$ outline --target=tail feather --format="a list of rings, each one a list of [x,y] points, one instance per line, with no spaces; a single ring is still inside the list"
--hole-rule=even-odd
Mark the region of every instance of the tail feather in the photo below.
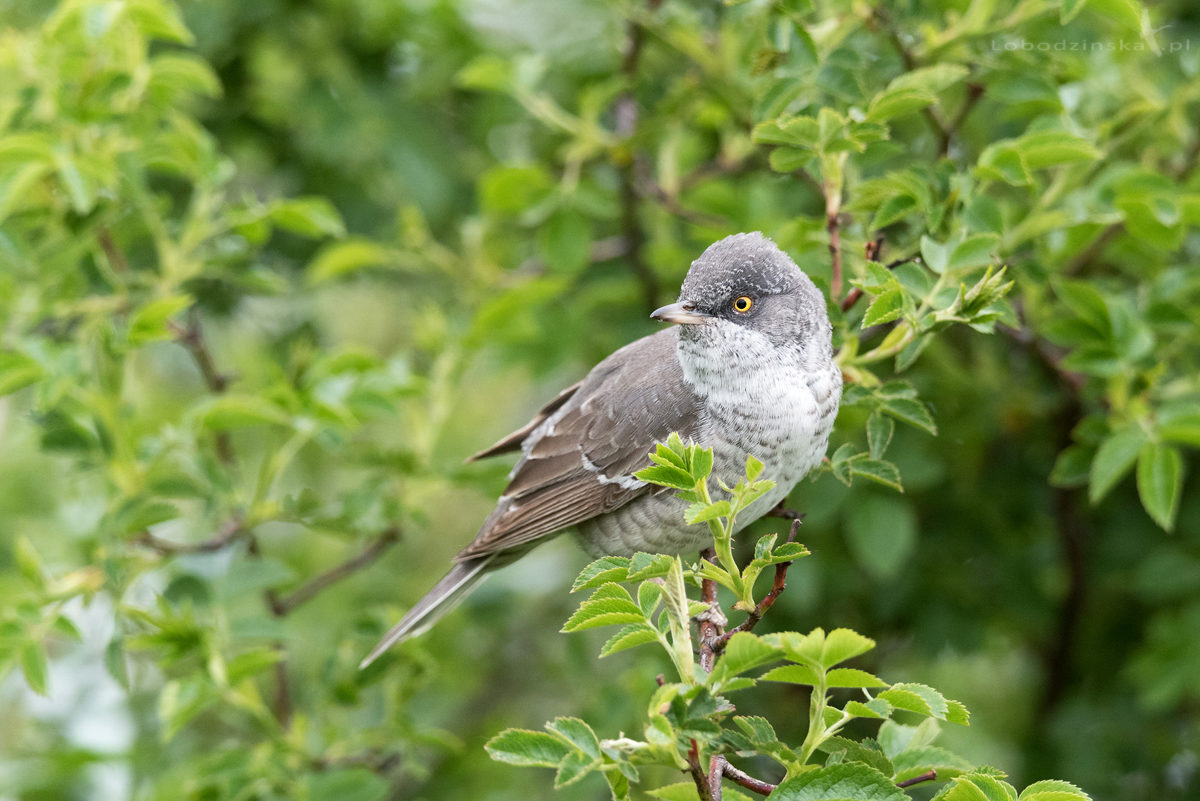
[[[487,569],[495,555],[491,554],[457,564],[390,630],[360,664],[360,669],[365,668],[392,646],[410,637],[423,633],[465,598],[488,574]]]

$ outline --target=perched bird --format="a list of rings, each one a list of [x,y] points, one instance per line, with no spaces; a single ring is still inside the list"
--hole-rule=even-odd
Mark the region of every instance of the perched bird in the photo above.
[[[761,460],[776,486],[737,518],[742,527],[771,510],[823,457],[840,400],[842,377],[832,355],[831,328],[822,294],[787,255],[760,233],[732,235],[711,245],[690,267],[677,302],[655,310],[651,318],[679,325],[632,342],[600,362],[584,379],[562,391],[526,425],[470,459],[521,451],[508,485],[473,541],[455,557],[455,566],[390,631],[362,663],[364,667],[392,645],[429,627],[492,571],[516,559],[541,542],[574,526],[585,550],[594,555],[630,555],[638,551],[675,554],[703,549],[712,541],[708,528],[684,523],[685,503],[669,490],[637,480],[632,474],[650,464],[648,453],[672,432],[714,449],[714,475],[732,484],[741,476],[748,453]]]

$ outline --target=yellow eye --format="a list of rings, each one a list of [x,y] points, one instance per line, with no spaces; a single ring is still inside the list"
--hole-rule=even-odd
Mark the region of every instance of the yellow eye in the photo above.
[[[736,312],[743,313],[748,312],[754,303],[751,298],[747,296],[740,296],[733,301],[733,308]]]

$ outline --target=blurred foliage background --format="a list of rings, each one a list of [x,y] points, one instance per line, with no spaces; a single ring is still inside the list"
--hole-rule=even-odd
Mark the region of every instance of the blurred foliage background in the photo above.
[[[947,745],[1027,781],[1057,775],[1108,799],[1200,799],[1200,503],[1193,451],[1200,443],[1200,16],[1185,0],[1143,6],[1136,0],[915,0],[901,3],[474,0],[263,2],[129,0],[0,3],[0,660],[1,665],[0,798],[529,798],[554,796],[550,779],[489,762],[481,744],[500,729],[576,714],[610,737],[632,724],[661,664],[627,653],[596,663],[598,638],[557,634],[573,603],[565,589],[585,559],[566,537],[505,570],[438,627],[360,674],[356,664],[379,634],[428,587],[489,511],[508,464],[462,464],[617,346],[655,329],[647,312],[672,298],[691,260],[711,241],[742,229],[767,232],[828,290],[846,374],[867,391],[902,368],[932,410],[938,436],[901,426],[889,446],[905,492],[824,472],[792,494],[814,557],[798,563],[770,624],[790,628],[851,626],[880,641],[872,668],[898,680],[929,681],[973,709],[972,727],[945,733]],[[970,288],[988,265],[1008,265],[1012,301],[975,325],[947,330],[959,278]],[[863,446],[869,402],[844,409],[833,445]],[[785,737],[794,687],[755,695]],[[564,797],[604,798],[600,782],[571,786]],[[954,281],[921,284],[913,259]],[[892,285],[868,261],[896,268]],[[831,239],[845,277],[833,275]]]

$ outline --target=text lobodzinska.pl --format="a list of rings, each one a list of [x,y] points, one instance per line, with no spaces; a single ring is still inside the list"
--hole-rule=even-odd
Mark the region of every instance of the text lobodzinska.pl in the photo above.
[[[1184,39],[1169,41],[1156,48],[1142,40],[1076,40],[1032,41],[1020,38],[991,39],[991,50],[996,51],[1031,51],[1088,52],[1154,52],[1177,53],[1190,50],[1191,39]]]

